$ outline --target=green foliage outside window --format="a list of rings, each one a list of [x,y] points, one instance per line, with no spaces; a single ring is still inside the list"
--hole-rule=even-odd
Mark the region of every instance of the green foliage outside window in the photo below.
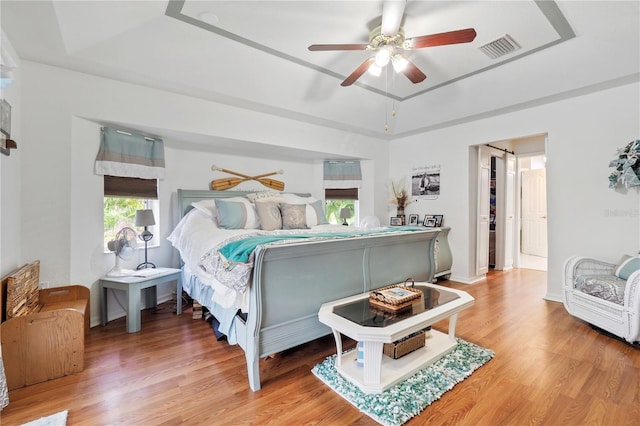
[[[347,221],[348,225],[353,225],[355,218],[355,200],[327,200],[325,206],[326,216],[329,223],[334,224],[342,224],[342,219],[340,219],[340,212],[342,208],[346,207],[350,208],[351,212],[351,217]]]
[[[104,197],[104,247],[106,248],[108,242],[114,239],[117,232],[124,227],[134,227],[136,210],[145,208],[145,199]]]

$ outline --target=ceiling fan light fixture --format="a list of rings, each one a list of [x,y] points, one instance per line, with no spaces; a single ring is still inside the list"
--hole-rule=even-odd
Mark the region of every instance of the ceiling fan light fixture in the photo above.
[[[400,73],[404,71],[407,67],[408,65],[408,61],[403,55],[399,54],[394,54],[391,59],[393,67],[395,71],[395,72]]]
[[[379,49],[375,56],[375,65],[379,67],[380,68],[382,68],[388,64],[391,57],[391,53],[389,48],[388,47],[384,47],[384,48]]]
[[[376,77],[379,77],[381,74],[382,68],[378,66],[374,63],[368,68],[368,72],[372,75]]]

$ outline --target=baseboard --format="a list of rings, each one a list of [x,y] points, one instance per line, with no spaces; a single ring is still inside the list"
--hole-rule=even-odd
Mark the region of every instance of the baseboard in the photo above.
[[[474,284],[478,282],[482,281],[486,279],[486,275],[479,276],[467,277],[452,275],[450,278],[451,281],[453,281],[464,284]]]

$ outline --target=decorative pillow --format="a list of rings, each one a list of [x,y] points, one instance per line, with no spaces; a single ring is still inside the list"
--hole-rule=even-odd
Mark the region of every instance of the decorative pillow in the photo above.
[[[254,203],[259,200],[269,199],[272,198],[281,197],[281,193],[274,191],[262,191],[260,192],[247,194],[246,196],[249,201]]]
[[[629,258],[624,258],[615,271],[615,275],[619,278],[626,280],[636,271],[640,270],[640,257],[627,257]]]
[[[308,229],[306,221],[306,204],[291,204],[281,203],[280,207],[282,218],[282,229]]]
[[[215,200],[218,213],[218,223],[221,228],[228,229],[255,229],[259,228],[259,223],[257,215],[256,216],[255,206],[246,199],[240,199],[237,201],[230,201],[230,199],[217,199]]]
[[[262,229],[269,231],[273,230],[282,229],[283,226],[281,212],[278,203],[274,202],[267,202],[263,201],[255,203],[256,210]]]
[[[282,193],[284,194],[280,194],[286,201],[286,203],[295,204],[308,204],[317,201],[317,199],[313,197],[302,197],[295,194],[287,193]]]
[[[310,226],[321,225],[330,223],[326,220],[326,216],[323,205],[322,200],[317,200],[313,202],[306,205],[306,215],[307,225]]]
[[[191,204],[194,208],[209,216],[214,219],[217,219],[217,214],[218,214],[215,202],[212,198],[211,200],[203,200],[195,202]]]

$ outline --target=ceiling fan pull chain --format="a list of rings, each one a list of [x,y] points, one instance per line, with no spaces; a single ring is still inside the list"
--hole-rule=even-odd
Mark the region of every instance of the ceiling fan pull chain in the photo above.
[[[385,88],[384,113],[385,121],[384,130],[386,133],[389,129],[388,120],[388,100],[389,102],[388,95],[388,73],[389,75],[388,68],[385,73]]]

